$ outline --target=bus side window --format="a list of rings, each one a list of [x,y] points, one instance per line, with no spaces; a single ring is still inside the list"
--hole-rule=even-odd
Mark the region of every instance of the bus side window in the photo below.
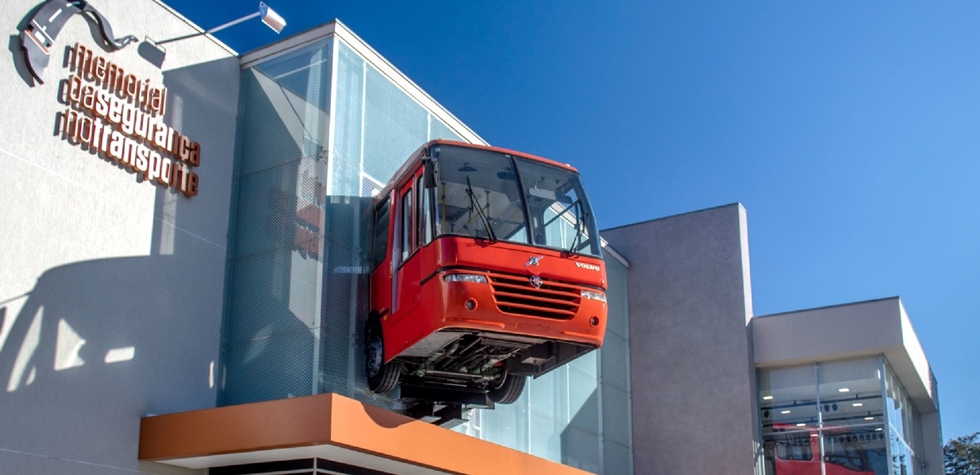
[[[412,236],[413,232],[412,219],[412,196],[413,198],[412,190],[409,186],[409,188],[402,197],[401,210],[402,221],[401,232],[401,262],[405,262],[411,254],[413,250],[412,246],[413,242]]]
[[[776,450],[778,458],[785,460],[812,460],[812,455],[809,438],[807,434],[787,434],[780,437],[781,440],[776,440]]]
[[[418,177],[416,190],[418,190],[419,200],[418,224],[419,226],[417,234],[419,243],[416,245],[426,245],[430,243],[432,239],[431,198],[432,190],[423,189],[423,177]]]
[[[389,223],[390,205],[391,199],[387,198],[375,209],[374,220],[372,258],[372,268],[375,268],[383,262],[387,254]]]

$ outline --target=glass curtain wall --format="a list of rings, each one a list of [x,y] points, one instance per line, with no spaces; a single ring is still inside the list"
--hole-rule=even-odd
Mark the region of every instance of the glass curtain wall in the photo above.
[[[369,401],[381,407],[398,408],[396,401],[369,392],[362,377],[363,354],[352,341],[359,342],[368,300],[367,262],[371,205],[374,196],[414,150],[432,138],[462,139],[336,37],[329,37],[272,57],[243,70],[234,196],[229,244],[227,289],[222,341],[222,379],[218,404],[229,405],[331,392]]]
[[[886,372],[885,387],[887,416],[891,457],[891,462],[893,473],[902,475],[916,473],[922,462],[917,458],[915,448],[919,448],[921,430],[918,411],[911,402],[906,391],[887,362],[884,367]]]
[[[332,392],[397,411],[404,408],[396,398],[376,395],[366,388],[361,337],[368,308],[371,213],[375,195],[418,147],[434,138],[463,139],[336,36],[287,52],[275,55],[244,70],[231,230],[222,347],[222,373],[219,404],[229,405]],[[626,267],[611,259],[607,261],[609,319],[604,347],[528,384],[519,402],[469,414],[469,421],[455,430],[596,473],[618,474],[632,473]]]
[[[765,473],[769,475],[791,473],[833,475],[906,475],[918,473],[909,462],[913,457],[910,447],[914,410],[901,396],[904,392],[895,391],[896,398],[886,397],[888,387],[896,387],[882,357],[876,357],[785,368],[759,370],[759,400],[763,440]],[[906,424],[910,429],[903,431]]]
[[[313,394],[317,392],[318,342],[322,313],[325,189],[327,170],[332,40],[324,39],[242,72],[239,125],[228,249],[225,311],[222,330],[222,357],[218,404],[227,405]]]

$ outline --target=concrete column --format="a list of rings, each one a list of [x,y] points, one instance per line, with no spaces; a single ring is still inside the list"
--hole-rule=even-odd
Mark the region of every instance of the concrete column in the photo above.
[[[923,453],[919,458],[926,464],[922,472],[927,475],[942,475],[945,473],[943,453],[944,440],[943,440],[940,421],[940,411],[926,413],[921,413],[922,440],[921,442]]]
[[[734,204],[607,230],[601,235],[630,261],[629,280],[634,465],[636,474],[724,473],[747,474],[756,472],[760,441],[757,418],[753,355],[747,324],[752,315],[746,219],[745,210],[740,204]]]

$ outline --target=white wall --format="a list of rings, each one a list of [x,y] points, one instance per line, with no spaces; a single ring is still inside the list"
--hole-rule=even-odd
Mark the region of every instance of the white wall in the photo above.
[[[94,30],[80,15],[70,19],[55,43],[44,84],[32,84],[19,48],[18,29],[38,4],[32,0],[10,0],[0,10],[0,23],[7,28],[9,51],[0,70],[0,181],[0,391],[0,473],[168,473],[173,469],[137,460],[139,417],[145,414],[182,411],[215,406],[217,376],[210,372],[218,359],[229,205],[239,84],[239,62],[231,52],[203,35],[169,43],[162,71],[139,55],[140,43],[116,52],[100,51]],[[65,49],[78,41],[98,50],[99,54],[157,85],[166,84],[170,95],[165,122],[202,144],[200,195],[190,198],[137,179],[137,175],[63,140],[56,131],[58,114],[67,107],[59,101],[59,87],[70,71],[62,65]],[[199,31],[153,0],[112,1],[92,2],[109,20],[117,36],[131,35],[163,41]]]

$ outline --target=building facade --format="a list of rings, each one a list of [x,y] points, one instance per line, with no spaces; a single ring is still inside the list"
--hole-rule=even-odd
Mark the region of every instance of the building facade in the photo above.
[[[481,144],[486,142],[337,20],[240,56],[157,0],[93,5],[119,36],[112,41],[99,37],[95,12],[79,12],[54,33],[45,69],[18,50],[0,73],[0,90],[11,113],[0,118],[0,163],[7,186],[0,188],[0,251],[5,263],[0,288],[0,470],[4,473],[471,473],[784,473],[785,467],[878,474],[942,474],[941,436],[935,380],[899,299],[892,299],[762,317],[752,313],[746,210],[736,204],[602,231],[610,315],[603,347],[530,382],[515,404],[469,410],[449,428],[409,418],[397,392],[378,396],[366,388],[361,340],[367,307],[371,211],[375,196],[412,152],[429,139],[442,138]],[[13,37],[40,29],[30,21],[46,4],[15,0],[0,15]]]

